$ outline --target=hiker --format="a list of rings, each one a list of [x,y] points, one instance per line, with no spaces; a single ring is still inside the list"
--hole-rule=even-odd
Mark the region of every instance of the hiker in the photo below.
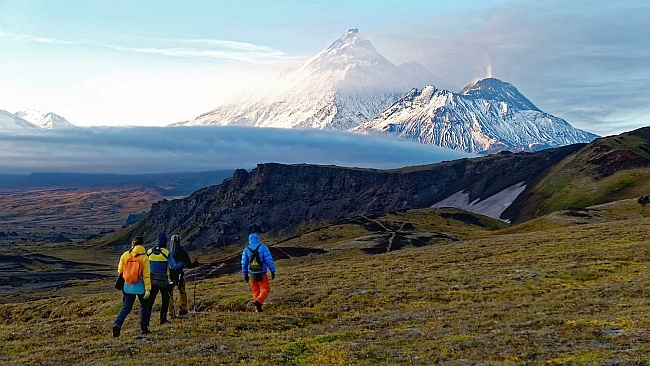
[[[140,326],[142,334],[147,334],[150,332],[148,328],[150,319],[150,308],[147,300],[150,296],[151,286],[149,260],[146,255],[142,236],[136,236],[132,241],[132,246],[130,250],[125,252],[121,255],[117,270],[120,276],[124,277],[123,296],[123,305],[114,322],[112,330],[114,337],[118,337],[126,317],[130,312],[137,296],[140,303]],[[135,281],[130,280],[130,277],[135,278]]]
[[[166,248],[167,242],[167,237],[165,233],[159,233],[156,239],[156,243],[154,247],[149,249],[146,254],[149,259],[150,270],[151,274],[151,297],[149,301],[149,313],[152,309],[157,295],[160,291],[162,298],[162,305],[160,311],[160,325],[164,324],[168,321],[166,316],[169,305],[171,277],[170,276],[170,270],[177,270],[183,268],[183,263],[176,263],[173,257]]]
[[[186,315],[188,312],[188,303],[185,285],[186,285],[183,268],[176,270],[170,270],[170,276],[173,283],[170,289],[170,297],[168,311],[169,318],[174,318],[174,284],[178,289],[179,296],[178,307],[179,310],[178,315]],[[178,235],[173,235],[170,239],[170,246],[169,250],[175,261],[184,264],[184,268],[190,269],[200,266],[197,260],[192,262],[189,255],[181,245],[181,237]]]
[[[270,270],[271,274],[271,279],[275,279],[275,268],[273,259],[270,250],[265,244],[261,243],[257,234],[253,233],[249,235],[249,245],[243,251],[241,261],[242,273],[246,282],[250,284],[253,298],[253,304],[255,307],[255,312],[263,312],[262,306],[270,291],[270,286],[267,271]]]

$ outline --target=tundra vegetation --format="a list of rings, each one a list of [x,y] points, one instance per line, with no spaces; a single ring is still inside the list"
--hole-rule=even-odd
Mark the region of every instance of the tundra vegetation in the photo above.
[[[190,313],[161,326],[153,321],[150,335],[140,336],[136,311],[128,316],[119,339],[111,336],[111,324],[121,306],[121,294],[113,288],[113,276],[120,249],[96,241],[72,244],[42,244],[40,251],[74,262],[90,251],[107,276],[97,279],[70,282],[51,290],[40,300],[18,290],[0,308],[0,363],[10,365],[110,364],[115,365],[155,364],[344,365],[442,364],[451,365],[482,364],[504,365],[525,364],[563,365],[582,364],[637,365],[650,363],[650,300],[649,212],[633,198],[587,208],[558,211],[515,226],[475,214],[449,209],[420,209],[355,219],[307,231],[294,237],[262,237],[277,253],[295,248],[320,248],[323,252],[277,260],[277,276],[263,314],[253,314],[248,287],[238,272],[207,276],[207,268],[237,257],[241,247],[190,252],[205,265],[187,272]]]

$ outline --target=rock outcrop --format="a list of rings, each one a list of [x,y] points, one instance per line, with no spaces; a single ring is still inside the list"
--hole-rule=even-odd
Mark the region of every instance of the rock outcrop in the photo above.
[[[502,153],[474,159],[464,159],[424,166],[410,167],[394,170],[380,170],[348,168],[334,166],[261,164],[251,171],[237,170],[232,177],[221,184],[200,190],[185,199],[161,201],[153,205],[145,219],[146,235],[153,237],[159,231],[181,234],[191,247],[223,246],[244,241],[250,232],[290,235],[297,230],[340,221],[355,216],[399,210],[427,207],[461,190],[467,191],[471,200],[487,198],[510,186],[529,180],[584,145],[573,145],[534,153]]]

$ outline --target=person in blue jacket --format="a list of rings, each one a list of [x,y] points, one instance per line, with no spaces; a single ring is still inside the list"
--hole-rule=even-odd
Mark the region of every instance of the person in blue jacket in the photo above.
[[[156,245],[152,248],[148,249],[146,253],[149,260],[151,283],[151,292],[148,304],[150,314],[158,292],[160,292],[162,297],[162,304],[160,312],[160,323],[161,325],[167,322],[167,312],[169,305],[171,287],[173,283],[170,276],[170,270],[179,270],[185,266],[182,262],[176,262],[173,255],[166,249],[167,241],[167,237],[165,233],[159,233],[156,240]]]
[[[242,273],[246,282],[250,284],[255,312],[263,312],[262,306],[269,294],[270,290],[270,286],[267,272],[271,271],[271,279],[274,279],[276,271],[271,253],[269,249],[265,244],[261,243],[257,234],[253,233],[249,235],[249,245],[243,251],[241,261]],[[260,266],[257,269],[253,264],[258,261],[253,260],[257,253],[257,255]]]

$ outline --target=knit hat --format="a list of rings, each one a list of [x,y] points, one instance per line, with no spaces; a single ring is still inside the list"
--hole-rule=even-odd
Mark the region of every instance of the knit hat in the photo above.
[[[158,234],[156,240],[156,246],[162,247],[166,247],[167,242],[167,238],[166,234],[161,232],[161,233]]]

